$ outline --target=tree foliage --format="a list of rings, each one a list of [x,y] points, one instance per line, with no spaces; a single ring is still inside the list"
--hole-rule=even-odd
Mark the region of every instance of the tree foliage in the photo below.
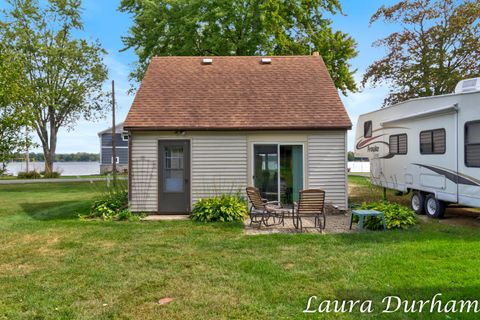
[[[79,0],[51,0],[39,2],[38,0],[8,0],[9,9],[2,12],[5,22],[0,25],[1,41],[7,43],[13,53],[22,63],[22,73],[17,87],[22,94],[17,102],[29,116],[29,124],[37,133],[41,143],[45,157],[45,170],[51,173],[57,142],[57,134],[60,127],[70,128],[81,118],[89,120],[101,115],[106,105],[104,101],[105,95],[101,87],[107,76],[107,71],[102,59],[105,52],[98,42],[90,43],[86,40],[75,37],[82,29]]]
[[[371,24],[381,20],[402,25],[403,29],[375,42],[373,46],[386,48],[386,56],[372,64],[367,70],[363,78],[362,85],[370,83],[374,86],[387,83],[391,88],[390,94],[385,100],[385,104],[397,103],[411,98],[445,94],[453,92],[456,84],[461,80],[466,78],[480,76],[480,2],[473,0],[460,1],[450,0],[406,0],[389,7],[383,6],[371,17]]]
[[[6,170],[6,164],[14,158],[16,152],[23,150],[27,142],[25,134],[22,134],[21,128],[21,124],[16,117],[15,113],[13,108],[2,106],[4,107],[0,107],[0,175],[4,174]]]
[[[22,133],[22,128],[26,123],[25,118],[15,102],[20,95],[19,87],[21,64],[11,52],[6,43],[0,43],[0,175],[5,173],[6,169],[6,165],[14,156],[14,154],[22,149],[27,141]]]
[[[357,55],[355,41],[348,35],[340,31],[332,31],[331,20],[325,18],[325,13],[332,15],[342,12],[339,0],[313,0],[291,1],[263,0],[155,0],[148,1],[136,0],[122,0],[119,10],[132,14],[134,21],[128,36],[123,38],[126,49],[134,48],[138,57],[138,63],[131,76],[134,80],[141,81],[146,68],[153,56],[200,56],[211,55],[215,56],[242,55],[305,55],[317,50],[321,54],[336,85],[344,93],[357,90],[349,60]]]

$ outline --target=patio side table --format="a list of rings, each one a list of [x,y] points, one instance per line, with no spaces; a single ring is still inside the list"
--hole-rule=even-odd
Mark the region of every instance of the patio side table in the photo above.
[[[386,221],[384,215],[384,213],[379,211],[373,210],[353,210],[350,219],[350,230],[352,229],[353,217],[354,215],[358,216],[359,220],[359,230],[362,231],[363,229],[365,217],[370,216],[375,217],[373,216],[378,216],[382,219],[384,230],[385,232],[386,228]]]

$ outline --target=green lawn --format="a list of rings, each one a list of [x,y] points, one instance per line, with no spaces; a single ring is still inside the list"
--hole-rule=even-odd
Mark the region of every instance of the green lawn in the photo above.
[[[455,319],[478,318],[479,314],[450,314],[448,318],[443,314],[380,314],[382,297],[395,294],[406,299],[430,299],[435,293],[442,293],[444,302],[450,299],[480,299],[480,231],[474,228],[450,226],[433,221],[423,223],[411,230],[337,235],[297,234],[245,236],[241,224],[198,224],[186,221],[124,223],[81,222],[76,216],[87,211],[98,187],[88,183],[56,183],[0,186],[0,319],[282,319],[293,318],[350,319],[393,318],[397,319],[424,318]],[[374,315],[346,314],[315,314],[307,317],[302,313],[311,294],[326,299],[369,299],[374,301]],[[163,297],[175,298],[171,304],[160,305],[156,302]],[[354,177],[351,182],[358,185],[365,182]]]
[[[349,181],[349,198],[350,202],[357,203],[376,201],[383,200],[383,188],[375,186],[371,184],[369,178],[361,176],[353,176],[351,175],[348,177]],[[390,201],[397,202],[406,206],[410,205],[410,195],[397,196],[394,190],[387,190],[387,199]]]

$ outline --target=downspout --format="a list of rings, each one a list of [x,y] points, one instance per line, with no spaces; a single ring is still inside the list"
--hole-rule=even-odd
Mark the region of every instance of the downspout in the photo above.
[[[455,131],[456,151],[455,158],[456,166],[455,164],[456,170],[456,176],[455,180],[456,184],[456,203],[460,202],[459,201],[459,130],[459,125],[458,120],[459,122],[458,111],[459,113],[458,103],[454,103],[455,109]]]
[[[128,155],[127,159],[128,163],[128,196],[129,204],[131,204],[132,198],[132,151],[132,138],[131,131],[129,131],[128,134]]]

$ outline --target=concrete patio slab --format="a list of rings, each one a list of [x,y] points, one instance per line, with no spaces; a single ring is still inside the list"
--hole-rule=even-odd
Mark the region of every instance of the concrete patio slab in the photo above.
[[[314,222],[313,218],[302,218],[304,228],[302,233],[314,233],[333,234],[355,232],[356,230],[356,224],[352,225],[352,230],[349,230],[350,213],[344,214],[326,215],[326,229],[322,232],[316,228],[308,228],[314,226]],[[245,221],[245,234],[250,235],[268,234],[277,233],[300,233],[300,230],[295,229],[291,215],[290,216],[285,217],[285,226],[280,225],[267,227],[263,225],[259,228],[257,223],[250,226],[250,221],[249,219]]]
[[[162,221],[181,220],[189,220],[189,215],[149,215],[142,219],[142,221]]]

